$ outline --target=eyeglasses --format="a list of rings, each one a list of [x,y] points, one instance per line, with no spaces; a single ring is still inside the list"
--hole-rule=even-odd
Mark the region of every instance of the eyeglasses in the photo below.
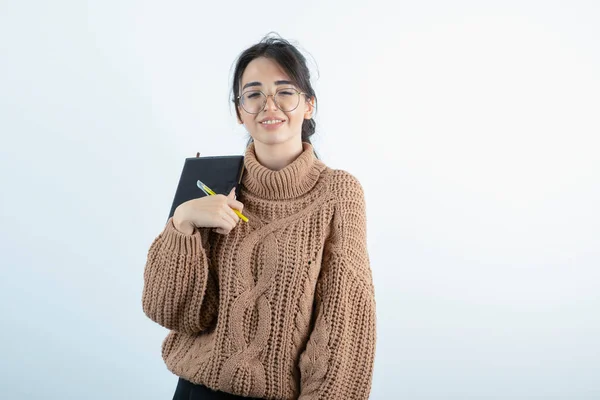
[[[285,112],[289,112],[294,110],[298,107],[300,99],[300,95],[305,95],[306,93],[301,92],[293,88],[284,88],[276,91],[274,95],[267,96],[261,90],[250,90],[237,97],[242,108],[247,112],[251,114],[258,114],[265,108],[268,97],[273,97],[273,100],[277,108]]]

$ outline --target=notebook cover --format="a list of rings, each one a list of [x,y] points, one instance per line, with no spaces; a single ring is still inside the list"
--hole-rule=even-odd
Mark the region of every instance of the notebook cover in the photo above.
[[[213,156],[186,158],[168,218],[172,217],[176,208],[181,204],[189,200],[206,196],[204,192],[196,186],[199,179],[216,193],[227,195],[233,187],[236,187],[236,191],[239,195],[238,187],[243,171],[243,165],[244,156],[239,155],[237,156]]]

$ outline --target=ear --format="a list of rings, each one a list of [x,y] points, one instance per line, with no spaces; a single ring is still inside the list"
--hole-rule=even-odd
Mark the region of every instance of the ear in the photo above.
[[[315,106],[315,98],[313,97],[306,101],[306,103],[307,107],[304,113],[304,119],[311,119],[314,112]]]

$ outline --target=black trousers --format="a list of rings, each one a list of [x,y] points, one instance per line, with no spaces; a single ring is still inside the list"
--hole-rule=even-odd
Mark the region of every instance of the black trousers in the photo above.
[[[253,399],[255,398],[243,397],[219,391],[215,391],[203,385],[195,384],[180,377],[176,389],[173,400],[207,400],[212,399],[225,400],[248,399]]]

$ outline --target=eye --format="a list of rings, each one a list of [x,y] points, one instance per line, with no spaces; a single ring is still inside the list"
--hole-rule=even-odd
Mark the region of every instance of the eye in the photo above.
[[[295,92],[290,90],[282,90],[278,92],[279,95],[286,96],[291,96],[295,94]]]
[[[249,92],[244,96],[250,99],[256,98],[262,95],[258,92]]]

